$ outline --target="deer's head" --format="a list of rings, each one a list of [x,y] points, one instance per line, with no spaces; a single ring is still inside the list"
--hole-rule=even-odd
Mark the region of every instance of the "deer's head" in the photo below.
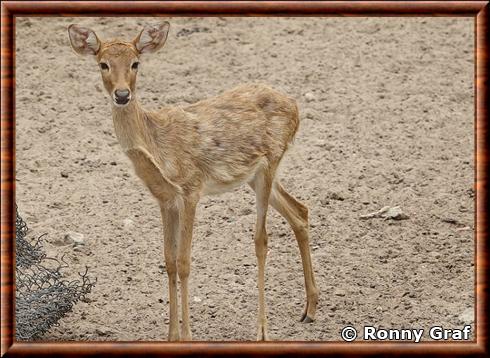
[[[165,43],[170,26],[168,21],[156,26],[145,27],[135,39],[130,42],[118,41],[101,41],[93,30],[76,25],[70,25],[68,29],[71,45],[76,52],[83,55],[90,55],[95,57],[100,69],[104,86],[110,95],[114,105],[118,107],[124,107],[134,98],[136,78],[139,65],[139,59],[141,54],[154,52],[161,48]]]

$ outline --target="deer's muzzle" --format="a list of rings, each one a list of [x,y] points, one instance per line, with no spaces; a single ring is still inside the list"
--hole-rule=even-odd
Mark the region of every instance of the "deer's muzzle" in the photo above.
[[[114,95],[114,102],[118,105],[125,105],[129,102],[131,95],[130,91],[127,89],[122,89],[124,90],[117,89],[119,90],[115,90]]]

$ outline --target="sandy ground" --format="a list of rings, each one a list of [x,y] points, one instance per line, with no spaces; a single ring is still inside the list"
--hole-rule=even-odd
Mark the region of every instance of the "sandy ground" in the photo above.
[[[241,83],[260,81],[282,90],[298,100],[302,122],[296,143],[284,166],[282,179],[286,188],[310,207],[312,255],[320,297],[316,322],[308,325],[298,323],[305,302],[301,262],[294,236],[282,218],[271,209],[269,217],[270,251],[267,263],[266,292],[271,339],[284,340],[340,340],[339,331],[348,324],[360,329],[364,324],[389,328],[428,328],[434,325],[457,329],[473,322],[474,294],[474,219],[473,18],[173,18],[166,48],[143,59],[138,81],[139,97],[146,108],[155,109],[161,105],[191,103],[219,93]],[[115,139],[109,103],[94,59],[76,56],[70,47],[66,29],[71,22],[94,28],[100,37],[132,39],[144,24],[158,19],[127,18],[18,18],[16,29],[17,204],[35,236],[47,233],[46,250],[55,257],[64,253],[71,266],[66,275],[75,275],[87,265],[98,281],[87,302],[81,303],[44,337],[50,340],[166,340],[168,318],[167,279],[162,255],[163,239],[158,206],[137,177]],[[197,340],[255,340],[257,306],[256,263],[252,233],[255,219],[254,194],[245,187],[220,196],[204,198],[199,207],[193,244],[190,298],[193,337]],[[410,218],[402,221],[376,219],[362,221],[358,217],[387,205],[399,205]],[[69,230],[83,234],[86,246],[77,249],[59,242]]]

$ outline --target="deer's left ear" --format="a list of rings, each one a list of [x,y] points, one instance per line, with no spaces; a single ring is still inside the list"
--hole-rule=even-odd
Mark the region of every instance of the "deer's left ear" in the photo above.
[[[83,55],[88,54],[92,55],[96,55],[100,49],[101,43],[94,31],[88,28],[86,28],[73,24],[68,27],[68,31],[71,44],[72,48],[78,53]]]
[[[159,25],[146,27],[145,27],[137,37],[132,41],[138,51],[141,53],[149,53],[154,52],[162,48],[165,43],[169,30],[170,24],[166,21]]]

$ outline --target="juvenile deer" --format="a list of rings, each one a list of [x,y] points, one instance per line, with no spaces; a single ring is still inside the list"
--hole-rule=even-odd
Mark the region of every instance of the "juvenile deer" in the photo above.
[[[68,29],[71,44],[76,53],[94,56],[100,68],[103,83],[111,98],[113,123],[118,140],[123,150],[133,163],[135,171],[159,203],[164,229],[164,254],[169,283],[170,318],[168,340],[192,340],[189,319],[188,286],[191,257],[191,242],[196,206],[202,196],[225,192],[247,182],[256,193],[257,220],[254,239],[258,266],[258,340],[268,340],[264,286],[264,273],[267,249],[266,215],[270,203],[291,225],[298,243],[302,260],[306,291],[306,307],[300,319],[307,324],[314,319],[318,297],[309,249],[308,209],[285,190],[276,177],[276,170],[289,144],[293,141],[299,125],[298,109],[294,100],[264,85],[252,84],[242,85],[215,97],[186,106],[167,106],[157,111],[145,111],[139,103],[136,94],[136,79],[141,54],[156,52],[165,44],[170,25],[167,21],[157,26],[145,27],[132,42],[118,41],[101,41],[91,29],[72,24]],[[178,327],[177,274],[180,280],[182,323],[180,334]]]

